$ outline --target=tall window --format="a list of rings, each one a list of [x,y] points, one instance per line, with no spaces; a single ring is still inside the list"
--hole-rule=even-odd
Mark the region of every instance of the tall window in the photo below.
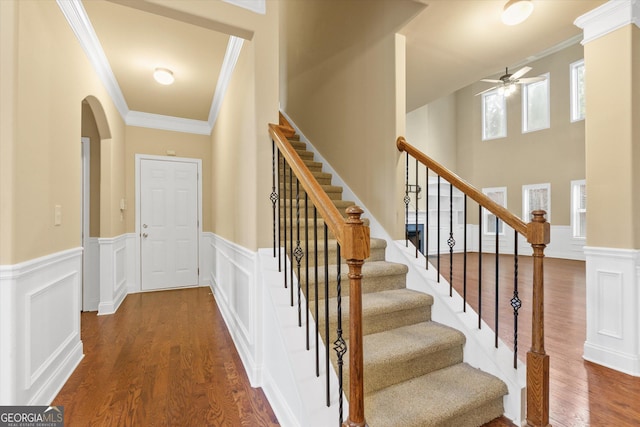
[[[573,238],[586,238],[586,180],[577,180],[575,181],[571,181],[571,198],[572,226]]]
[[[523,185],[523,220],[528,223],[532,218],[531,212],[535,210],[542,210],[546,211],[546,218],[548,222],[551,222],[551,203],[550,183]]]
[[[482,115],[483,119],[482,130],[482,139],[487,140],[504,137],[507,135],[506,126],[506,108],[505,95],[499,94],[497,90],[494,90],[489,92],[482,94]]]
[[[507,191],[506,187],[497,187],[493,188],[483,188],[482,192],[499,205],[506,207],[507,195]],[[485,234],[495,234],[496,230],[496,216],[491,213],[487,210],[483,209],[483,226]],[[504,224],[500,219],[497,225],[498,234],[504,234]]]
[[[550,96],[549,92],[550,82],[549,83],[550,74],[546,73],[541,76],[546,78],[544,80],[523,85],[522,94],[523,128],[523,132],[530,132],[538,130],[545,129],[550,127]]]
[[[571,111],[571,121],[585,120],[585,70],[584,59],[583,59],[570,64],[570,89],[571,97],[570,101]]]

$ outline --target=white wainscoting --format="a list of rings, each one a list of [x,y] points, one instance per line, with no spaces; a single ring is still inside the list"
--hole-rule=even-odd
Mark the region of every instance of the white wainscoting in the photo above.
[[[133,277],[135,269],[135,258],[133,253],[135,246],[135,234],[125,234],[120,236],[112,238],[99,238],[100,254],[100,299],[98,310],[99,315],[111,314],[115,313],[131,288],[135,288],[135,281]],[[130,286],[128,282],[133,283]]]
[[[586,303],[587,335],[584,350],[584,359],[636,376],[640,376],[640,250],[586,247],[586,282],[587,286]]]
[[[82,297],[83,295],[83,311],[97,311],[99,306],[100,298],[100,250],[98,238],[93,237],[88,239],[88,244],[84,251],[84,255],[88,260],[88,266],[87,271],[84,272],[84,279]]]
[[[83,348],[80,336],[81,286],[82,280],[82,248],[75,248],[14,265],[0,266],[0,375],[0,405],[49,405],[83,357]]]
[[[256,253],[250,251],[219,236],[209,233],[203,233],[203,240],[208,241],[208,249],[204,254],[209,258],[204,260],[203,264],[210,273],[211,288],[215,296],[217,303],[242,360],[252,386],[259,386],[261,379],[261,341],[262,293],[256,285]]]

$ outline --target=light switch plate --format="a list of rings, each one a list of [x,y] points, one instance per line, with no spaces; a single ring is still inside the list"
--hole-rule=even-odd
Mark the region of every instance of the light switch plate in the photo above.
[[[54,210],[54,225],[56,226],[60,226],[61,224],[62,216],[61,209],[61,205],[55,205]]]

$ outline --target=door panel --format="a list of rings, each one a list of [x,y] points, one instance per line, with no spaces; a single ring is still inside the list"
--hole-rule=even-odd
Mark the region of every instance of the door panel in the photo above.
[[[142,290],[162,289],[198,285],[198,197],[197,164],[188,162],[142,159],[140,165],[140,202],[141,260]]]

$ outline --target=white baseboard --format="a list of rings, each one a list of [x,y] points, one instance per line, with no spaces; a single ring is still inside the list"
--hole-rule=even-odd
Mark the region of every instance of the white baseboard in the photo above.
[[[0,266],[0,372],[0,405],[49,405],[82,358],[82,344],[80,333],[82,247],[60,252],[14,265]]]
[[[640,376],[640,250],[587,247],[585,251],[586,257],[586,306],[587,334],[584,349],[584,359],[591,361],[634,376]]]

